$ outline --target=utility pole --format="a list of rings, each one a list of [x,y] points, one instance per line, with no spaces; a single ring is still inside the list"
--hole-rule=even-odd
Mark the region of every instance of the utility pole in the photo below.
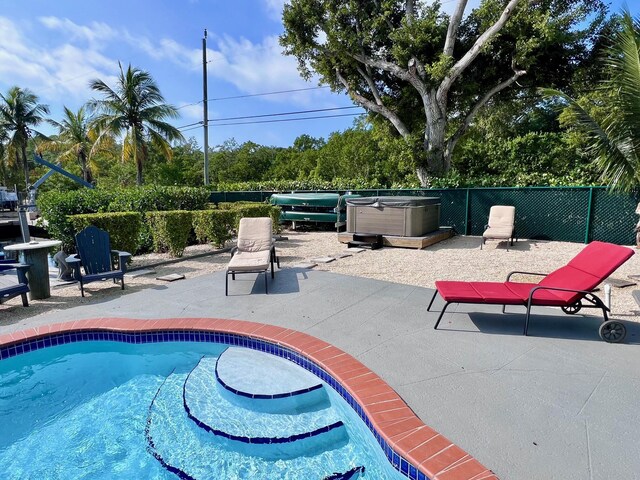
[[[210,184],[209,177],[209,155],[208,148],[209,150],[208,141],[208,102],[207,79],[207,56],[206,49],[207,31],[205,28],[202,42],[203,64],[203,117],[204,139],[204,185],[207,186]]]

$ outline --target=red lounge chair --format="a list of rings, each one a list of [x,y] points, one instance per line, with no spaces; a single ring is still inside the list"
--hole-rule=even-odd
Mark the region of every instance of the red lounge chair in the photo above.
[[[610,309],[592,291],[635,253],[629,248],[608,243],[593,241],[588,245],[566,265],[549,274],[544,274],[518,271],[509,273],[505,283],[495,282],[475,282],[439,281],[435,283],[436,289],[427,309],[429,311],[438,292],[446,302],[434,327],[437,328],[447,307],[452,303],[503,304],[503,314],[506,305],[522,305],[527,307],[523,334],[527,336],[531,306],[550,306],[561,307],[566,314],[576,314],[582,307],[603,309],[604,322],[600,328],[600,335],[605,341],[618,342],[623,340],[627,332],[623,323],[608,320],[607,313]],[[545,277],[538,283],[519,283],[509,281],[514,274],[540,275]]]

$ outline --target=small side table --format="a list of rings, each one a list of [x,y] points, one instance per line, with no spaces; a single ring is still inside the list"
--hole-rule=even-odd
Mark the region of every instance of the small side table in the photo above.
[[[45,299],[50,297],[49,271],[47,253],[50,248],[59,246],[62,242],[58,240],[45,240],[45,241],[15,244],[3,247],[5,251],[20,251],[21,261],[31,266],[27,273],[30,291],[29,296],[31,300]]]

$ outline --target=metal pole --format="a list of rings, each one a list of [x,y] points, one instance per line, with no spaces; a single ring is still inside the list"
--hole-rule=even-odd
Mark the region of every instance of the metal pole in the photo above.
[[[204,185],[207,186],[210,184],[209,177],[209,167],[208,124],[208,103],[207,80],[207,57],[206,50],[207,30],[205,29],[202,41],[203,61],[203,117],[204,139]]]
[[[588,245],[589,241],[591,228],[591,222],[592,212],[594,193],[594,188],[590,186],[589,191],[588,204],[586,220],[585,231],[584,243]]]

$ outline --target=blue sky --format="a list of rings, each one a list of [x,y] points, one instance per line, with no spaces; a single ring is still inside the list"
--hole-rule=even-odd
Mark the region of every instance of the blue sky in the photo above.
[[[113,86],[119,61],[149,71],[158,83],[167,101],[180,108],[181,118],[174,122],[177,127],[202,121],[202,39],[204,27],[208,29],[208,87],[210,99],[257,94],[287,90],[310,89],[291,93],[209,101],[209,115],[212,119],[353,106],[348,97],[332,93],[326,88],[317,89],[317,81],[305,82],[297,73],[295,58],[283,56],[277,39],[282,29],[280,14],[285,0],[121,0],[72,2],[67,0],[25,0],[3,2],[0,16],[0,91],[6,92],[13,84],[31,89],[49,106],[54,119],[60,118],[63,105],[75,110],[94,95],[87,86],[90,80],[99,78]],[[215,146],[232,137],[241,142],[250,140],[263,145],[289,146],[298,135],[305,133],[326,139],[332,131],[343,130],[352,124],[354,116],[249,125],[217,126],[213,121],[209,133],[209,145]],[[351,109],[314,113],[307,116],[346,114],[361,111]],[[183,132],[188,137],[193,136],[202,146],[202,127]],[[612,10],[619,10],[622,2],[614,0]],[[630,4],[632,13],[639,12],[634,0]],[[478,4],[480,0],[470,0],[467,10]],[[445,8],[452,8],[453,0],[442,2]]]

